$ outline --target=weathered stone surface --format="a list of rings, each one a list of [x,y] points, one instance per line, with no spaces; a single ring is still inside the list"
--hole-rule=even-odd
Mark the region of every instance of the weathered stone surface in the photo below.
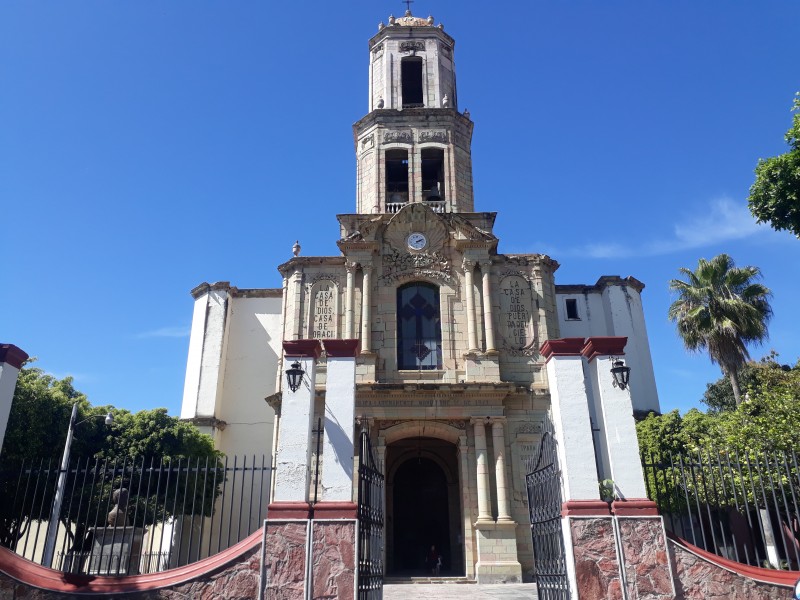
[[[313,597],[317,600],[334,600],[338,598],[353,598],[355,582],[355,540],[356,530],[354,521],[334,522],[313,522],[312,566],[313,586]]]
[[[580,598],[605,598],[609,600],[623,600],[619,567],[616,551],[612,518],[597,518],[570,518],[570,527],[572,534],[578,592]]]
[[[625,584],[629,597],[633,599],[650,600],[670,599],[674,597],[665,537],[660,518],[619,518],[617,521],[620,533],[622,554],[625,567]]]
[[[266,578],[265,597],[276,600],[301,600],[304,596],[304,583],[306,567],[305,559],[306,529],[306,521],[280,523],[267,523],[265,563]]]
[[[791,597],[791,590],[787,587],[757,582],[717,566],[697,556],[674,542],[669,542],[668,547],[675,575],[676,600],[700,599],[707,600],[728,600],[734,598],[752,600],[784,600]]]

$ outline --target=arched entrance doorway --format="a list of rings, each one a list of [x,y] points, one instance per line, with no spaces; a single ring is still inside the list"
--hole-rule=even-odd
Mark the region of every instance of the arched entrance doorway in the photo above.
[[[388,574],[396,576],[431,576],[425,566],[425,558],[431,545],[435,545],[442,557],[441,576],[460,575],[464,572],[462,538],[460,529],[461,511],[457,462],[457,450],[454,444],[439,439],[418,437],[399,440],[387,447],[387,566]]]

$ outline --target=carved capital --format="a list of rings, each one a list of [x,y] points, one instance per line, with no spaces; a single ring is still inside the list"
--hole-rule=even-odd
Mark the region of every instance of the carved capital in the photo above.
[[[357,262],[350,261],[346,261],[344,266],[346,271],[349,275],[354,274],[359,265]]]
[[[476,261],[474,260],[469,259],[465,257],[462,262],[462,266],[465,272],[474,270],[475,264],[476,266]]]
[[[489,417],[471,417],[469,421],[470,425],[486,425],[489,419]]]

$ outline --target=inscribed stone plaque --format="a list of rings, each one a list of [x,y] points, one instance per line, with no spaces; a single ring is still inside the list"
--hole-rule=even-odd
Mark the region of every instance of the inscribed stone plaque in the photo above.
[[[331,339],[338,338],[338,289],[335,283],[329,280],[323,280],[314,284],[311,293],[311,313],[309,321],[311,326],[311,339]]]
[[[500,331],[506,347],[515,350],[523,350],[531,347],[536,343],[534,331],[532,308],[532,295],[529,282],[521,276],[505,276],[500,283]]]

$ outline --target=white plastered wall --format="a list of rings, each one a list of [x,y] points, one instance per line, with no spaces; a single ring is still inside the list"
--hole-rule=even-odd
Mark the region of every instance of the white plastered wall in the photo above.
[[[630,386],[633,409],[639,411],[660,410],[655,378],[640,293],[630,285],[609,285],[601,289],[570,293],[556,292],[556,303],[561,337],[623,336],[628,338],[624,358],[627,365],[631,367]],[[579,319],[566,319],[566,299],[576,299]]]

